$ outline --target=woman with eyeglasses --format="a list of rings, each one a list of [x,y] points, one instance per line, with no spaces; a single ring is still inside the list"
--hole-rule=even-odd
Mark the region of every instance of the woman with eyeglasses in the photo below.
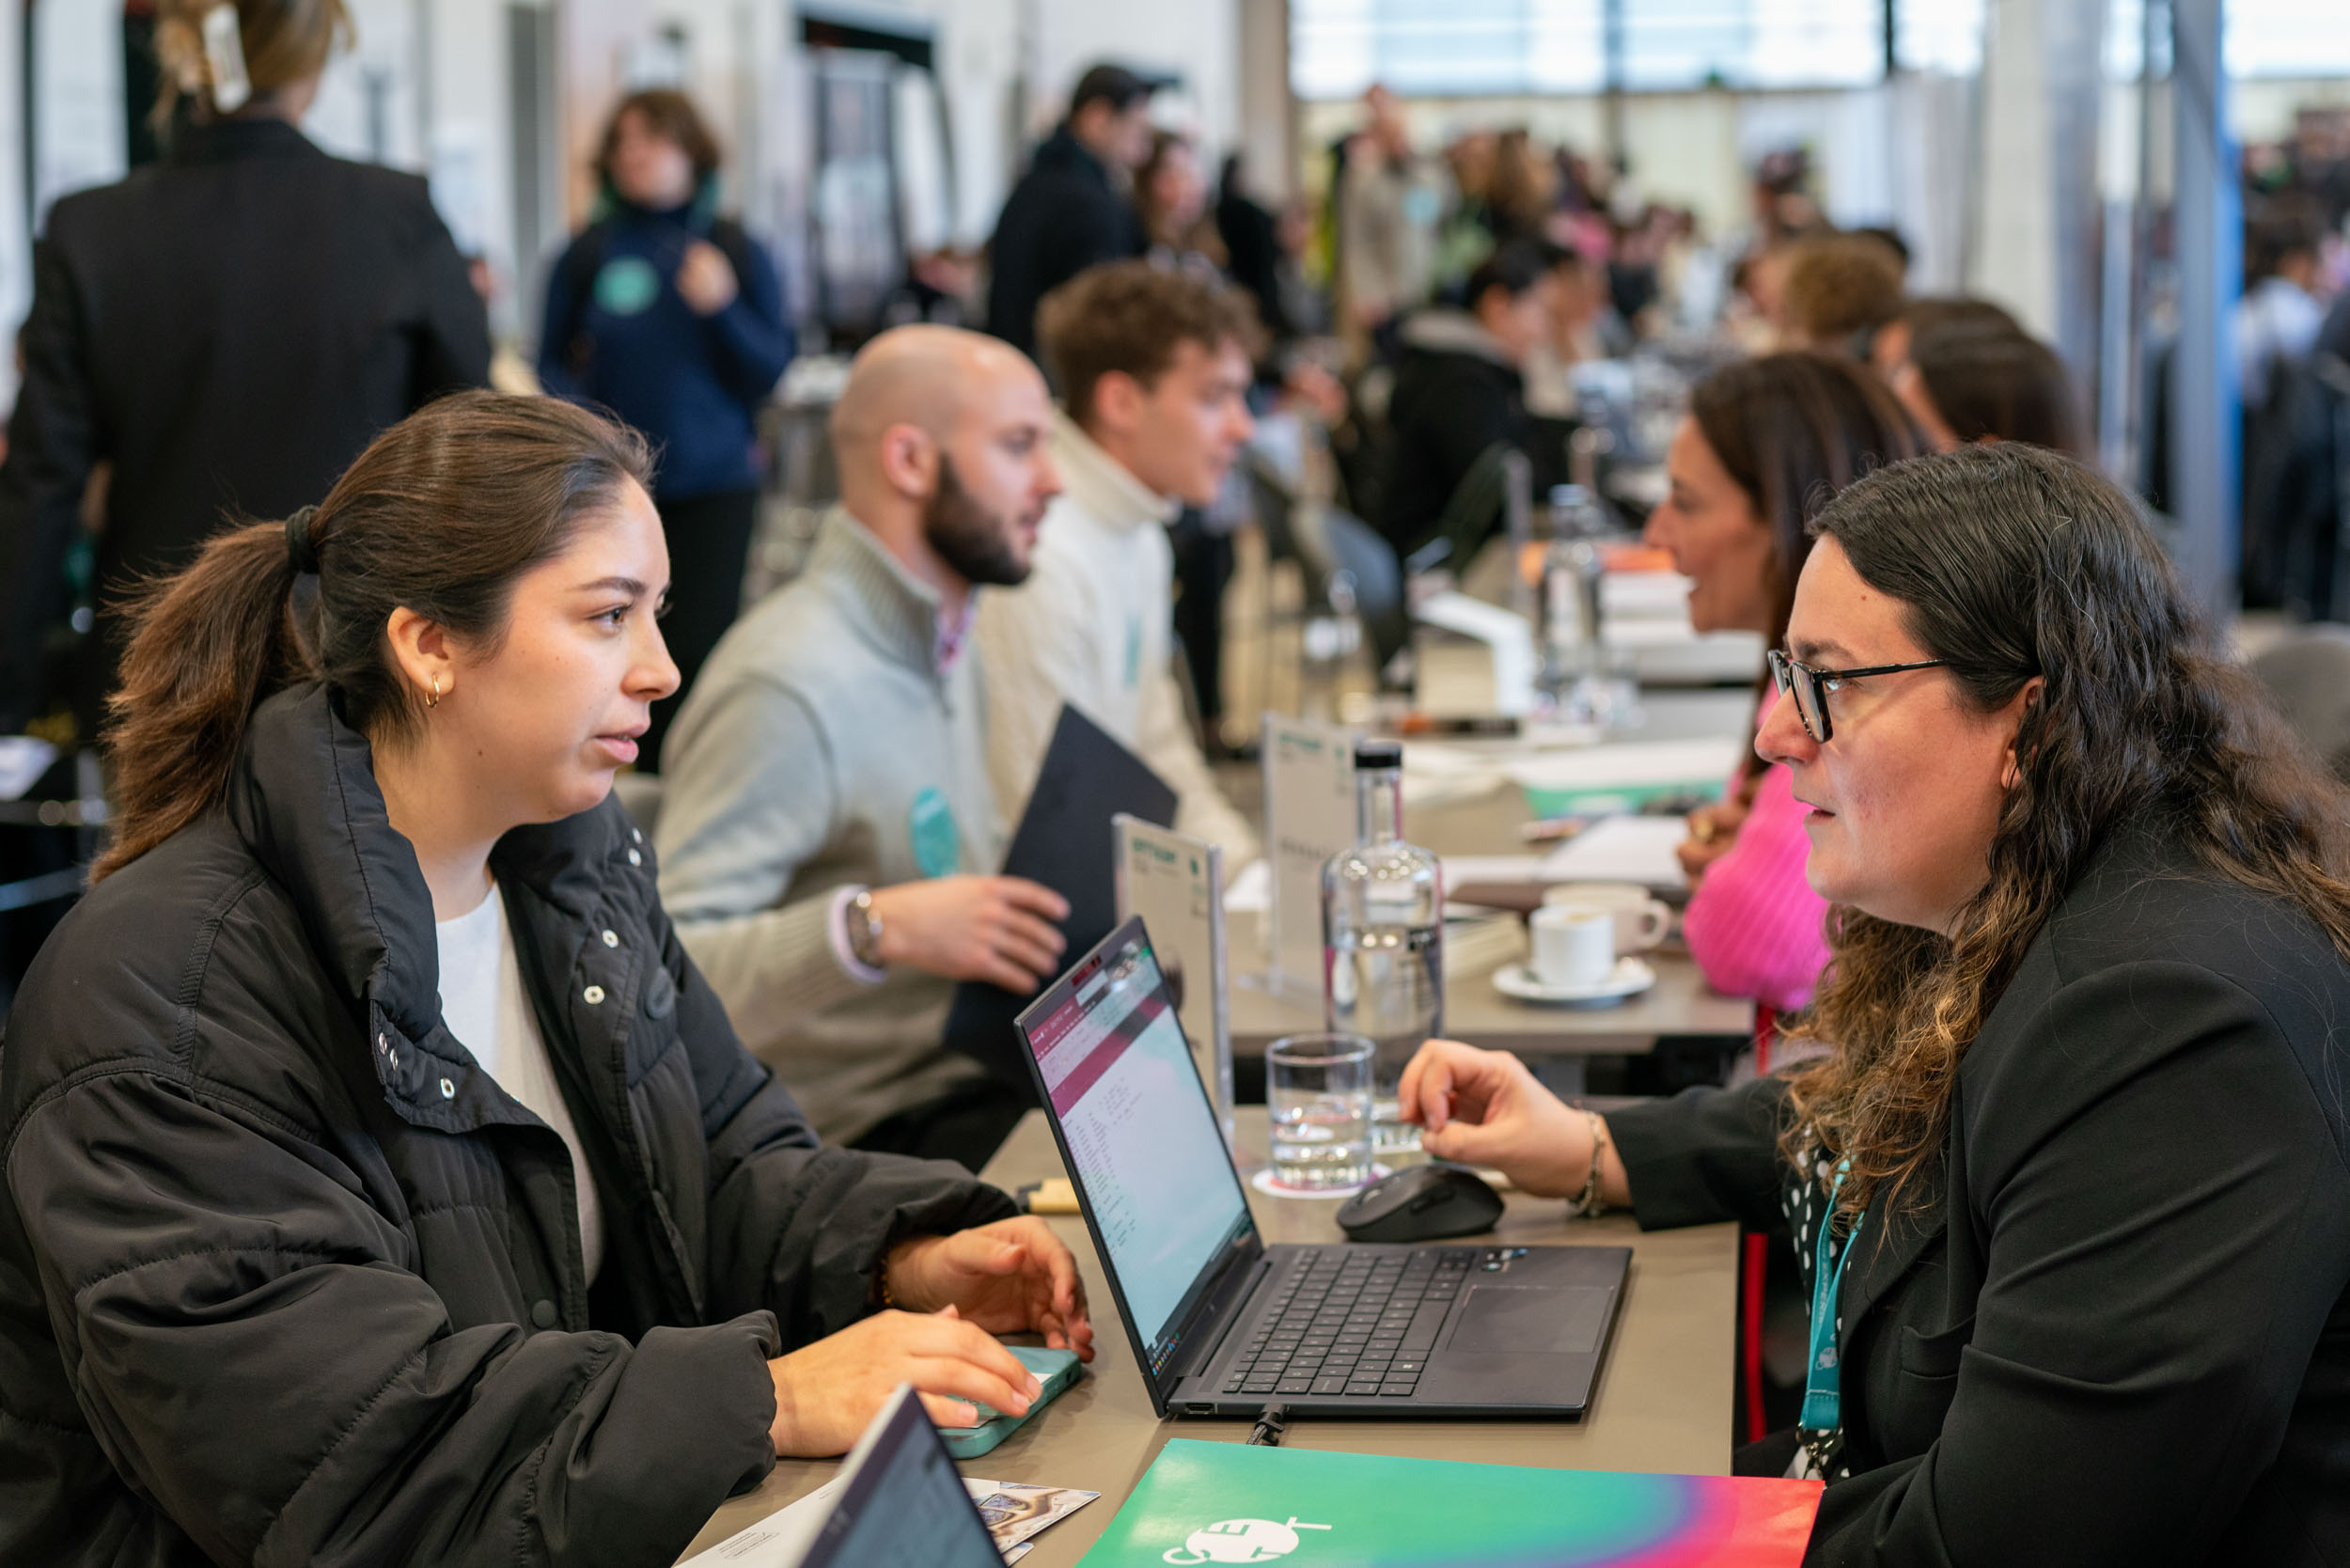
[[[1830,969],[1799,1031],[1828,1049],[1792,1071],[1732,1090],[1700,1090],[1600,1117],[1553,1100],[1512,1057],[1431,1042],[1401,1085],[1431,1154],[1498,1166],[1527,1190],[1632,1208],[1644,1228],[1732,1220],[1791,1238],[1813,1305],[1801,1424],[1737,1455],[1740,1472],[1821,1475],[1827,1482],[1806,1561],[1822,1564],[2313,1564],[2350,1561],[2350,795],[2305,756],[2217,650],[2125,494],[2054,452],[2005,443],[1905,462],[1852,486],[1820,513],[1775,672],[1782,689],[1757,739],[1807,808],[1808,877],[1833,906]]]
[[[1688,613],[1697,631],[1748,630],[1775,648],[1782,640],[1798,574],[1812,545],[1805,521],[1825,500],[1876,466],[1922,453],[1926,444],[1890,391],[1853,364],[1814,354],[1784,353],[1731,365],[1700,383],[1668,455],[1668,494],[1648,520],[1647,541],[1670,552],[1676,570],[1692,579]],[[1792,796],[1786,769],[1753,754],[1731,775],[1721,801],[1694,811],[1679,860],[1694,889],[1683,926],[1692,955],[1713,989],[1789,1011],[1808,1002],[1826,955],[1823,925],[1826,905],[1803,879],[1803,808]]]

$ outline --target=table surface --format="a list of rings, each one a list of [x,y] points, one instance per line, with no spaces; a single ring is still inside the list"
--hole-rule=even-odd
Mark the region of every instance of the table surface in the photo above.
[[[1737,1233],[1729,1224],[1642,1234],[1626,1215],[1570,1221],[1559,1201],[1510,1193],[1500,1223],[1487,1239],[1520,1244],[1577,1243],[1628,1246],[1635,1250],[1626,1291],[1590,1411],[1581,1422],[1299,1420],[1283,1440],[1290,1447],[1543,1467],[1727,1474],[1731,1444]],[[1251,1423],[1236,1420],[1156,1419],[1082,1219],[1068,1215],[1049,1221],[1075,1253],[1092,1308],[1098,1354],[1084,1378],[990,1454],[960,1464],[965,1476],[1096,1490],[1102,1497],[1040,1535],[1026,1563],[1042,1568],[1073,1564],[1095,1541],[1169,1437],[1244,1442]],[[758,1489],[723,1505],[687,1550],[703,1550],[811,1491],[838,1472],[838,1461],[782,1461]],[[1269,1198],[1249,1188],[1249,1204],[1268,1242],[1339,1242],[1334,1201]],[[1031,1112],[987,1167],[986,1178],[1007,1188],[1064,1172],[1042,1113]],[[1262,1166],[1267,1134],[1263,1107],[1241,1107],[1238,1133],[1245,1171]]]
[[[1658,1035],[1747,1036],[1753,1027],[1753,1002],[1714,994],[1685,951],[1659,951],[1644,955],[1658,978],[1651,989],[1624,1002],[1600,1007],[1546,1006],[1515,1000],[1496,991],[1490,975],[1447,977],[1444,1034],[1489,1049],[1506,1049],[1523,1056],[1573,1056],[1647,1053]],[[1235,1057],[1261,1057],[1268,1043],[1285,1035],[1320,1030],[1324,1026],[1319,996],[1271,993],[1260,973],[1235,979],[1230,997],[1230,1027]]]
[[[1623,1003],[1598,1007],[1548,1006],[1517,1001],[1496,991],[1489,974],[1448,977],[1445,1033],[1484,1047],[1543,1057],[1646,1053],[1659,1035],[1745,1036],[1752,1031],[1753,1003],[1714,994],[1685,952],[1673,947],[1646,956],[1659,978],[1651,990]],[[1275,1038],[1323,1027],[1319,989],[1276,993],[1265,988],[1262,921],[1254,917],[1234,917],[1231,940],[1235,979],[1229,1002],[1230,1029],[1235,1056],[1258,1058]],[[1445,855],[1483,855],[1531,853],[1518,830],[1530,819],[1522,790],[1505,786],[1474,799],[1421,808],[1406,804],[1405,838]],[[1754,698],[1748,691],[1646,694],[1650,721],[1627,740],[1679,740],[1725,733],[1749,721]],[[1476,750],[1503,750],[1495,743],[1472,743]]]

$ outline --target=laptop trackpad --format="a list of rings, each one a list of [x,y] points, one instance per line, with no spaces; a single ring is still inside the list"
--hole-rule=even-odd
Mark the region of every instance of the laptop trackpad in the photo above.
[[[1534,1354],[1588,1354],[1596,1350],[1606,1325],[1611,1291],[1587,1287],[1528,1288],[1473,1286],[1443,1351]]]

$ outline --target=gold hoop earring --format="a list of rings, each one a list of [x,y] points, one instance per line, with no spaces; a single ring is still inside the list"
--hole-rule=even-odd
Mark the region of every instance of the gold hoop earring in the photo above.
[[[437,674],[432,677],[431,690],[428,696],[426,705],[429,709],[436,707],[441,696],[440,678]]]

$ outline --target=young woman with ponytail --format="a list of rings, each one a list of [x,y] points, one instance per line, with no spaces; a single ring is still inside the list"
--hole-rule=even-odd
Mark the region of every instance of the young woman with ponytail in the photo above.
[[[969,1420],[968,1401],[1021,1411],[1033,1385],[992,1333],[1036,1329],[1089,1356],[1090,1335],[1069,1252],[1040,1224],[955,1167],[820,1147],[784,1089],[744,1050],[662,913],[650,847],[608,792],[655,701],[677,683],[654,619],[669,572],[636,436],[555,400],[462,394],[428,406],[374,441],[316,509],[228,531],[139,601],[111,742],[120,810],[94,886],[42,951],[17,1000],[0,1066],[0,1562],[460,1561],[669,1564],[717,1504],[784,1454],[840,1452],[900,1381],[914,1382],[940,1419]]]

